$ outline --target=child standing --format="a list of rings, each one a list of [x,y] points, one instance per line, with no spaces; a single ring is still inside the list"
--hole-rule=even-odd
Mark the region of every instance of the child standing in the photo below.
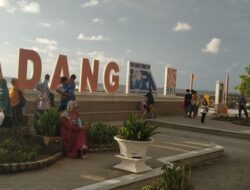
[[[146,114],[148,109],[146,99],[145,97],[144,100],[140,102],[141,117],[141,119],[144,119],[144,117]]]
[[[208,106],[207,102],[208,101],[204,100],[202,105],[201,108],[201,112],[202,116],[201,119],[201,123],[204,123],[206,115],[207,114],[209,109]]]

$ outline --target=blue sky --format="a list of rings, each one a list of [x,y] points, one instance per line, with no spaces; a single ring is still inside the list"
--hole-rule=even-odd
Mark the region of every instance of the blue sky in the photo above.
[[[230,90],[239,83],[239,75],[245,72],[245,67],[249,65],[250,59],[249,55],[250,47],[250,0],[244,0],[114,0],[53,0],[49,1],[27,0],[20,1],[10,0],[0,0],[0,60],[4,76],[17,76],[18,54],[19,48],[35,49],[41,57],[43,66],[43,75],[47,73],[52,74],[59,54],[67,55],[71,73],[75,73],[79,77],[81,58],[100,59],[99,82],[102,82],[102,67],[111,60],[117,62],[120,67],[120,83],[125,85],[126,67],[128,60],[142,63],[151,64],[151,69],[158,87],[162,87],[164,83],[164,70],[166,66],[177,69],[177,88],[188,88],[191,73],[197,74],[198,78],[194,83],[194,88],[198,90],[214,90],[216,80],[225,81],[226,75],[230,76]]]

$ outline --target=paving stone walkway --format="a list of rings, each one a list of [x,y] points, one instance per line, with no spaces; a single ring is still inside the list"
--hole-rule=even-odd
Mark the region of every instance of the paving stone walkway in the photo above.
[[[74,189],[98,182],[129,174],[131,173],[113,168],[113,166],[119,163],[119,159],[114,156],[119,152],[98,152],[94,153],[90,153],[87,159],[84,160],[80,159],[72,159],[64,158],[56,162],[56,163],[49,167],[38,170],[14,174],[0,175],[0,189],[3,190],[48,190],[54,190],[58,189],[63,190]],[[214,145],[208,142],[196,141],[189,138],[185,139],[176,138],[167,134],[159,134],[154,137],[155,141],[149,149],[147,155],[153,158],[146,163],[155,169],[163,164],[156,160],[163,157],[175,155],[214,146]],[[246,127],[233,124],[229,122],[225,122],[212,120],[208,117],[205,124],[200,124],[200,118],[191,119],[180,116],[173,116],[169,117],[165,117],[153,119],[155,121],[175,123],[183,125],[190,125],[194,127],[204,127],[225,130],[230,130],[238,132],[242,132],[250,135],[250,127]],[[122,122],[109,122],[110,124],[117,125],[122,124]]]

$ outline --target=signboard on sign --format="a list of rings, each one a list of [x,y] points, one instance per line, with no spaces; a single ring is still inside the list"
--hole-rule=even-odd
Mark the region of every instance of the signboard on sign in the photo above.
[[[127,93],[144,93],[148,92],[149,89],[152,89],[153,92],[157,92],[157,87],[150,69],[150,65],[146,64],[139,63],[133,62],[129,62],[128,64],[127,73],[126,92]]]
[[[176,88],[176,84],[177,70],[173,68],[170,68],[166,67],[165,70],[165,74],[164,89],[164,95],[175,95],[176,93],[175,94]]]

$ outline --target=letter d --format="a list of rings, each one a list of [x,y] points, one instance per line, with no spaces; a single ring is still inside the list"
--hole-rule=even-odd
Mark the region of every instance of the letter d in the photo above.
[[[25,49],[20,49],[19,54],[19,58],[18,77],[19,85],[21,89],[34,89],[35,86],[39,81],[41,77],[41,67],[42,69],[41,63],[41,59],[39,55],[36,51]],[[31,79],[28,80],[27,78],[27,74],[28,60],[30,60],[33,64],[33,73]]]

